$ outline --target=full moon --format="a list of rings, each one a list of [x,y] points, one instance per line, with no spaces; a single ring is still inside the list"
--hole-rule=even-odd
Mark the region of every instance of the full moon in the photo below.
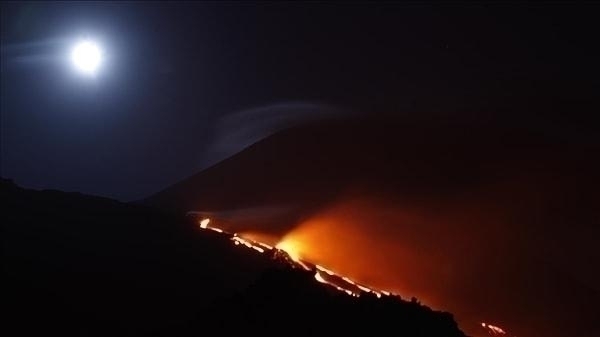
[[[76,69],[81,72],[88,75],[94,75],[97,71],[101,63],[102,59],[102,54],[100,49],[97,44],[93,42],[88,40],[84,40],[76,44],[72,50],[71,55],[71,59]]]

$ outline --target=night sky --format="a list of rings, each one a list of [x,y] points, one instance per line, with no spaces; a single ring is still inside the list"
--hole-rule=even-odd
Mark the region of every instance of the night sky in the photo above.
[[[558,3],[539,5],[422,4],[212,3],[146,3],[2,2],[1,15],[1,175],[27,187],[74,191],[126,200],[140,199],[217,162],[273,131],[300,121],[331,116],[365,114],[432,123],[468,122],[508,129],[518,127],[533,128],[558,139],[571,142],[598,142],[593,116],[598,112],[598,4],[577,7]],[[67,56],[74,42],[86,36],[98,42],[107,56],[96,78],[86,78],[75,72]]]

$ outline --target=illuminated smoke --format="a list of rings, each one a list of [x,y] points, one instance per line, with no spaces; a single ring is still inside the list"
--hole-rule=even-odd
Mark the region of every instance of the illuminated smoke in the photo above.
[[[295,256],[332,269],[337,273],[369,288],[384,289],[380,294],[386,295],[388,289],[406,299],[414,296],[422,303],[436,309],[452,312],[460,326],[469,335],[482,337],[480,321],[488,317],[507,322],[507,326],[519,336],[528,336],[537,329],[547,336],[561,336],[561,332],[549,327],[548,316],[558,320],[577,321],[579,315],[594,316],[590,312],[565,313],[560,303],[584,301],[583,297],[560,295],[561,301],[553,301],[544,294],[567,294],[547,267],[553,262],[539,252],[553,253],[548,249],[543,249],[542,238],[549,237],[549,232],[535,231],[527,214],[535,214],[539,211],[534,207],[524,210],[507,207],[508,202],[490,194],[479,193],[477,200],[458,195],[451,201],[431,198],[414,202],[366,197],[348,197],[316,214],[299,224],[285,235],[278,245]],[[522,192],[514,202],[537,198],[542,194],[542,190],[529,194]],[[514,313],[514,307],[527,307],[527,320]],[[487,331],[499,334],[500,328],[488,325]],[[508,192],[513,186],[503,186]],[[507,194],[506,199],[515,197]],[[321,278],[327,273],[322,271]]]
[[[270,246],[283,250],[304,269],[311,270],[309,263],[316,267],[315,280],[331,282],[327,277],[337,275],[348,284],[341,288],[335,282],[332,286],[353,293],[372,291],[378,297],[395,293],[406,299],[416,297],[420,302],[433,308],[453,313],[461,329],[471,336],[484,337],[503,331],[514,331],[517,336],[563,336],[559,330],[551,328],[553,321],[577,322],[582,317],[591,322],[593,313],[580,310],[571,314],[561,306],[577,308],[580,301],[593,301],[598,295],[591,292],[583,296],[570,296],[571,288],[562,288],[550,266],[552,261],[559,261],[556,250],[543,247],[556,247],[556,241],[548,241],[553,236],[557,238],[569,238],[578,232],[561,232],[554,227],[552,232],[535,215],[541,213],[539,206],[548,194],[543,187],[523,189],[518,183],[503,182],[486,191],[470,191],[456,194],[451,198],[394,199],[347,193],[345,197],[316,213],[294,226],[281,238],[259,232],[241,232],[240,236],[251,243],[233,242],[243,247],[258,247],[267,251]],[[502,323],[503,329],[495,325],[482,327],[481,322],[491,318]],[[556,300],[546,294],[554,294],[561,300]],[[515,308],[520,308],[522,314],[515,314]],[[580,328],[580,331],[589,331],[589,326]],[[598,235],[588,235],[588,242]]]

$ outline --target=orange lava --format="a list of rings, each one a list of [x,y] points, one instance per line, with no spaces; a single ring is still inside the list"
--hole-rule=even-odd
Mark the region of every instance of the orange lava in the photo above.
[[[210,223],[210,219],[206,218],[204,219],[203,219],[199,222],[200,226],[200,228],[204,228],[203,229],[207,228],[209,223]]]
[[[444,218],[438,213],[448,210],[437,209],[438,214],[429,214],[426,210],[413,206],[401,207],[374,200],[355,199],[343,201],[308,219],[287,233],[276,246],[285,251],[295,260],[305,260],[317,265],[316,279],[322,283],[326,275],[339,275],[345,282],[365,292],[373,291],[377,298],[395,293],[407,300],[414,296],[422,303],[435,309],[453,312],[460,326],[470,334],[478,337],[476,318],[466,314],[472,306],[469,298],[462,298],[466,285],[474,279],[473,272],[481,272],[487,268],[496,268],[494,260],[488,260],[484,254],[474,260],[470,253],[496,245],[485,240],[471,242],[462,232],[453,230],[454,222],[461,221],[460,216],[444,214]],[[485,238],[488,234],[501,240],[495,226],[487,226],[486,232],[482,232],[473,226],[472,235]]]
[[[502,328],[483,322],[481,324],[482,327],[487,329],[490,333],[491,335],[495,336],[506,335],[506,333]]]
[[[552,261],[560,261],[560,249],[541,249],[542,241],[552,237],[568,237],[572,232],[560,235],[544,230],[544,222],[539,222],[541,229],[531,225],[529,214],[536,214],[533,208],[519,208],[524,199],[538,200],[543,197],[543,191],[532,191],[530,195],[520,193],[517,198],[512,194],[513,187],[502,182],[495,193],[506,194],[502,200],[482,193],[473,198],[474,192],[453,195],[451,200],[432,199],[412,201],[398,200],[393,201],[371,197],[346,198],[315,214],[297,225],[280,238],[267,234],[252,232],[243,232],[233,238],[235,244],[261,252],[276,248],[285,251],[293,261],[308,271],[315,269],[315,280],[357,297],[361,291],[381,297],[397,294],[406,300],[414,296],[423,304],[435,309],[451,312],[461,329],[470,336],[483,337],[507,335],[526,337],[536,335],[564,337],[559,330],[548,327],[555,320],[566,319],[572,328],[577,326],[571,322],[592,322],[594,313],[583,310],[571,313],[564,311],[564,307],[577,308],[578,303],[594,296],[573,296],[554,282],[554,275],[548,267]],[[502,327],[479,322],[488,320],[502,322]],[[348,284],[341,287],[337,282],[330,282],[336,276]],[[557,300],[547,294],[558,294]],[[581,331],[590,330],[587,324]],[[598,237],[590,233],[589,238]]]

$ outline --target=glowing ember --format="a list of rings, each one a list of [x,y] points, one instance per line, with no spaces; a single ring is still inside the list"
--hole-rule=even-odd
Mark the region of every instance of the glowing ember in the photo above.
[[[208,229],[208,224],[210,223],[210,219],[206,218],[200,221],[200,228],[206,229],[207,227]]]
[[[318,282],[327,284],[327,281],[323,278],[319,272],[316,272],[315,274],[315,278]]]
[[[211,227],[207,229],[209,229],[220,233],[224,233],[222,232],[224,231],[218,228],[215,228]]]
[[[492,336],[506,335],[506,332],[502,329],[499,327],[482,322],[481,325],[483,327],[487,329],[489,329],[488,330]]]

